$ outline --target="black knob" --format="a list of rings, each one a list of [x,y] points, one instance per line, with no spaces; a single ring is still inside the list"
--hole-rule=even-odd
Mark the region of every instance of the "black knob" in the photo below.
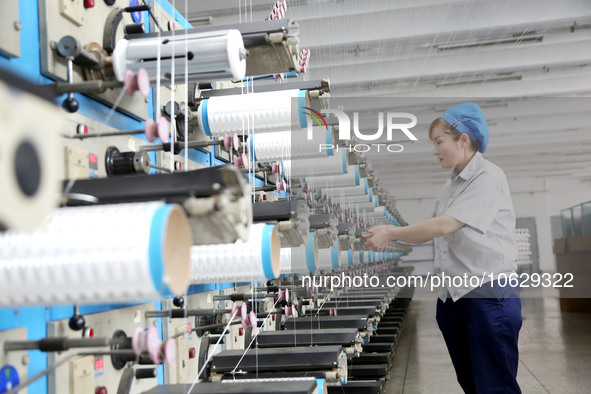
[[[170,101],[165,105],[164,110],[165,114],[169,116],[170,117],[172,116],[172,112],[171,107],[173,108],[174,112],[174,116],[177,116],[180,112],[180,106],[176,101],[172,106]]]
[[[126,356],[117,354],[111,354],[111,361],[114,369],[119,370],[123,369],[128,361],[134,361],[136,357],[135,355],[130,356]],[[113,339],[118,340],[126,339],[128,338],[125,331],[117,329],[114,333],[112,337]],[[118,350],[128,348],[117,341],[111,345],[111,350]]]
[[[104,0],[105,4],[108,6],[113,6],[115,4],[116,0]]]
[[[62,104],[62,107],[67,111],[71,113],[74,113],[78,111],[79,107],[79,102],[72,96],[70,96],[64,100]]]
[[[185,302],[184,298],[180,296],[175,296],[173,300],[173,305],[179,308],[183,308],[185,304]]]
[[[76,39],[72,36],[67,35],[62,37],[58,43],[57,47],[57,51],[60,56],[67,58],[71,56],[74,57],[78,51],[78,47],[79,45]]]
[[[85,320],[83,316],[78,314],[74,314],[70,319],[68,323],[68,326],[74,331],[79,331],[85,328]]]

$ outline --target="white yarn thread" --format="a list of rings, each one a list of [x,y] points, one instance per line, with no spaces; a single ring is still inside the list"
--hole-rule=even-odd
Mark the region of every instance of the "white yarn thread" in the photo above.
[[[349,205],[362,204],[366,203],[368,204],[372,204],[374,203],[369,201],[369,195],[346,196],[337,195],[335,196],[331,196],[331,201],[333,205],[339,203],[341,207],[345,207]],[[373,208],[373,205],[367,207]]]
[[[355,173],[352,169],[353,165],[348,168],[348,173],[346,174],[334,176],[320,176],[306,177],[305,180],[306,183],[310,189],[320,189],[342,187],[356,186],[356,177]]]
[[[317,266],[318,270],[331,270],[332,268],[332,263],[331,248],[323,248],[319,249],[319,257],[317,262]]]
[[[322,195],[326,194],[327,196],[332,197],[344,197],[363,196],[367,196],[369,192],[369,189],[363,186],[351,186],[347,187],[342,187],[322,189],[321,190]]]
[[[361,263],[360,257],[360,253],[357,251],[353,251],[352,256],[353,261],[353,265],[360,265]]]
[[[260,223],[251,226],[248,241],[239,240],[232,244],[193,246],[191,250],[192,269],[191,274],[191,283],[198,284],[202,283],[259,281],[276,278],[280,274],[279,265],[280,260],[279,253],[280,242],[276,226],[274,230],[274,236],[271,240],[271,244],[265,243],[262,233],[268,224]],[[264,272],[262,251],[263,248],[268,248],[270,258],[277,261],[273,271],[273,278],[267,277]],[[277,255],[273,256],[273,248],[277,248]]]
[[[298,178],[321,175],[342,175],[346,173],[346,161],[343,167],[343,158],[341,154],[337,154],[326,158],[320,158],[300,160],[286,160],[282,162],[284,175],[289,179]],[[343,155],[346,152],[341,151]]]
[[[247,145],[250,152],[252,154],[251,146],[257,161],[263,161],[280,160],[296,158],[318,158],[327,157],[329,152],[327,149],[319,149],[322,144],[332,143],[332,136],[329,136],[330,139],[328,143],[326,132],[316,129],[311,140],[307,140],[307,131],[303,129],[289,131],[285,131],[262,133],[250,136]]]
[[[207,32],[182,34],[182,35],[162,37],[160,33],[155,37],[147,37],[130,40],[122,39],[118,41],[113,56],[113,69],[118,80],[122,81],[126,68],[136,72],[141,68],[145,68],[151,77],[170,81],[176,74],[180,78],[185,74],[185,63],[188,67],[188,77],[191,81],[202,80],[224,80],[244,77],[246,69],[246,60],[242,58],[241,52],[245,50],[242,36],[238,30],[232,29]],[[193,55],[190,59],[186,58],[187,48]],[[174,62],[175,57],[180,58],[185,58],[184,61]],[[174,74],[170,75],[173,69]]]
[[[292,108],[294,104],[293,100],[297,100],[300,91],[296,89],[281,91],[256,93],[245,95],[218,96],[208,99],[207,108],[207,118],[210,132],[213,137],[221,137],[225,134],[232,133],[242,133],[243,125],[248,118],[255,127],[257,132],[263,132],[283,130],[290,130],[292,126]],[[198,118],[201,129],[205,130],[203,122],[203,105],[198,108]],[[299,114],[293,114],[294,119],[298,119]]]
[[[339,251],[340,257],[340,267],[343,268],[347,267],[348,265],[348,251],[346,250],[341,250]]]
[[[369,252],[367,251],[363,251],[363,261],[366,265],[369,261]]]
[[[155,211],[165,205],[160,202],[121,204],[57,209],[38,230],[32,233],[10,231],[0,235],[0,305],[59,304],[75,302],[87,303],[125,302],[162,298],[155,287],[151,276],[149,251],[151,226]],[[190,247],[190,233],[188,222],[186,228],[189,233],[186,248]],[[188,275],[188,270],[180,275]],[[188,287],[188,280],[183,291]]]
[[[283,248],[281,250],[281,273],[285,274],[304,273],[309,272],[306,261],[306,245],[301,245],[297,247]]]
[[[291,249],[293,248],[282,248],[280,252],[281,266],[281,274],[291,274],[292,266],[292,257]]]

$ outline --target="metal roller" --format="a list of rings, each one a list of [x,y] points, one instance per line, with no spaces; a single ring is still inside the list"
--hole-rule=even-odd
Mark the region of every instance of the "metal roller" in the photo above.
[[[230,165],[224,165],[192,171],[133,177],[115,177],[87,180],[78,180],[72,186],[68,195],[68,205],[81,205],[91,198],[94,203],[102,204],[141,201],[164,200],[168,202],[180,203],[188,213],[190,225],[193,231],[193,245],[202,245],[216,243],[230,243],[239,239],[246,240],[252,220],[252,204],[250,200],[250,186],[237,168]],[[86,196],[83,200],[76,196]]]

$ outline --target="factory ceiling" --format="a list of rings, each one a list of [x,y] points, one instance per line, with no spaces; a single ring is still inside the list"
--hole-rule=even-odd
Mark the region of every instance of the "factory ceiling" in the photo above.
[[[591,181],[591,2],[587,0],[454,0],[358,1],[348,0],[288,1],[286,17],[299,23],[300,46],[311,50],[310,67],[305,79],[330,79],[332,97],[361,97],[344,110],[361,112],[360,117],[372,117],[371,111],[388,110],[388,100],[384,99],[384,108],[375,108],[381,97],[396,98],[397,110],[415,114],[419,120],[413,130],[418,140],[401,142],[405,149],[399,153],[372,150],[366,154],[385,187],[405,197],[420,197],[438,189],[449,171],[441,168],[432,153],[432,143],[428,140],[427,131],[430,122],[453,104],[468,100],[477,102],[482,106],[489,121],[490,143],[485,156],[505,170],[512,188],[533,189],[554,178]],[[275,2],[267,0],[219,0],[214,2],[190,1],[188,12],[178,0],[175,4],[194,26],[207,24],[216,25],[265,20]],[[389,143],[382,138],[376,142]]]

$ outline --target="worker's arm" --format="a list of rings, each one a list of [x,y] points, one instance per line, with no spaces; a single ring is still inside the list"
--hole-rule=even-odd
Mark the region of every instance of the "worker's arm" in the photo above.
[[[464,226],[465,224],[449,216],[443,215],[436,218],[429,219],[411,226],[399,227],[391,225],[384,225],[371,227],[363,236],[366,240],[364,245],[365,249],[382,249],[391,241],[397,240],[408,243],[419,244],[427,242],[433,239],[453,232]]]

